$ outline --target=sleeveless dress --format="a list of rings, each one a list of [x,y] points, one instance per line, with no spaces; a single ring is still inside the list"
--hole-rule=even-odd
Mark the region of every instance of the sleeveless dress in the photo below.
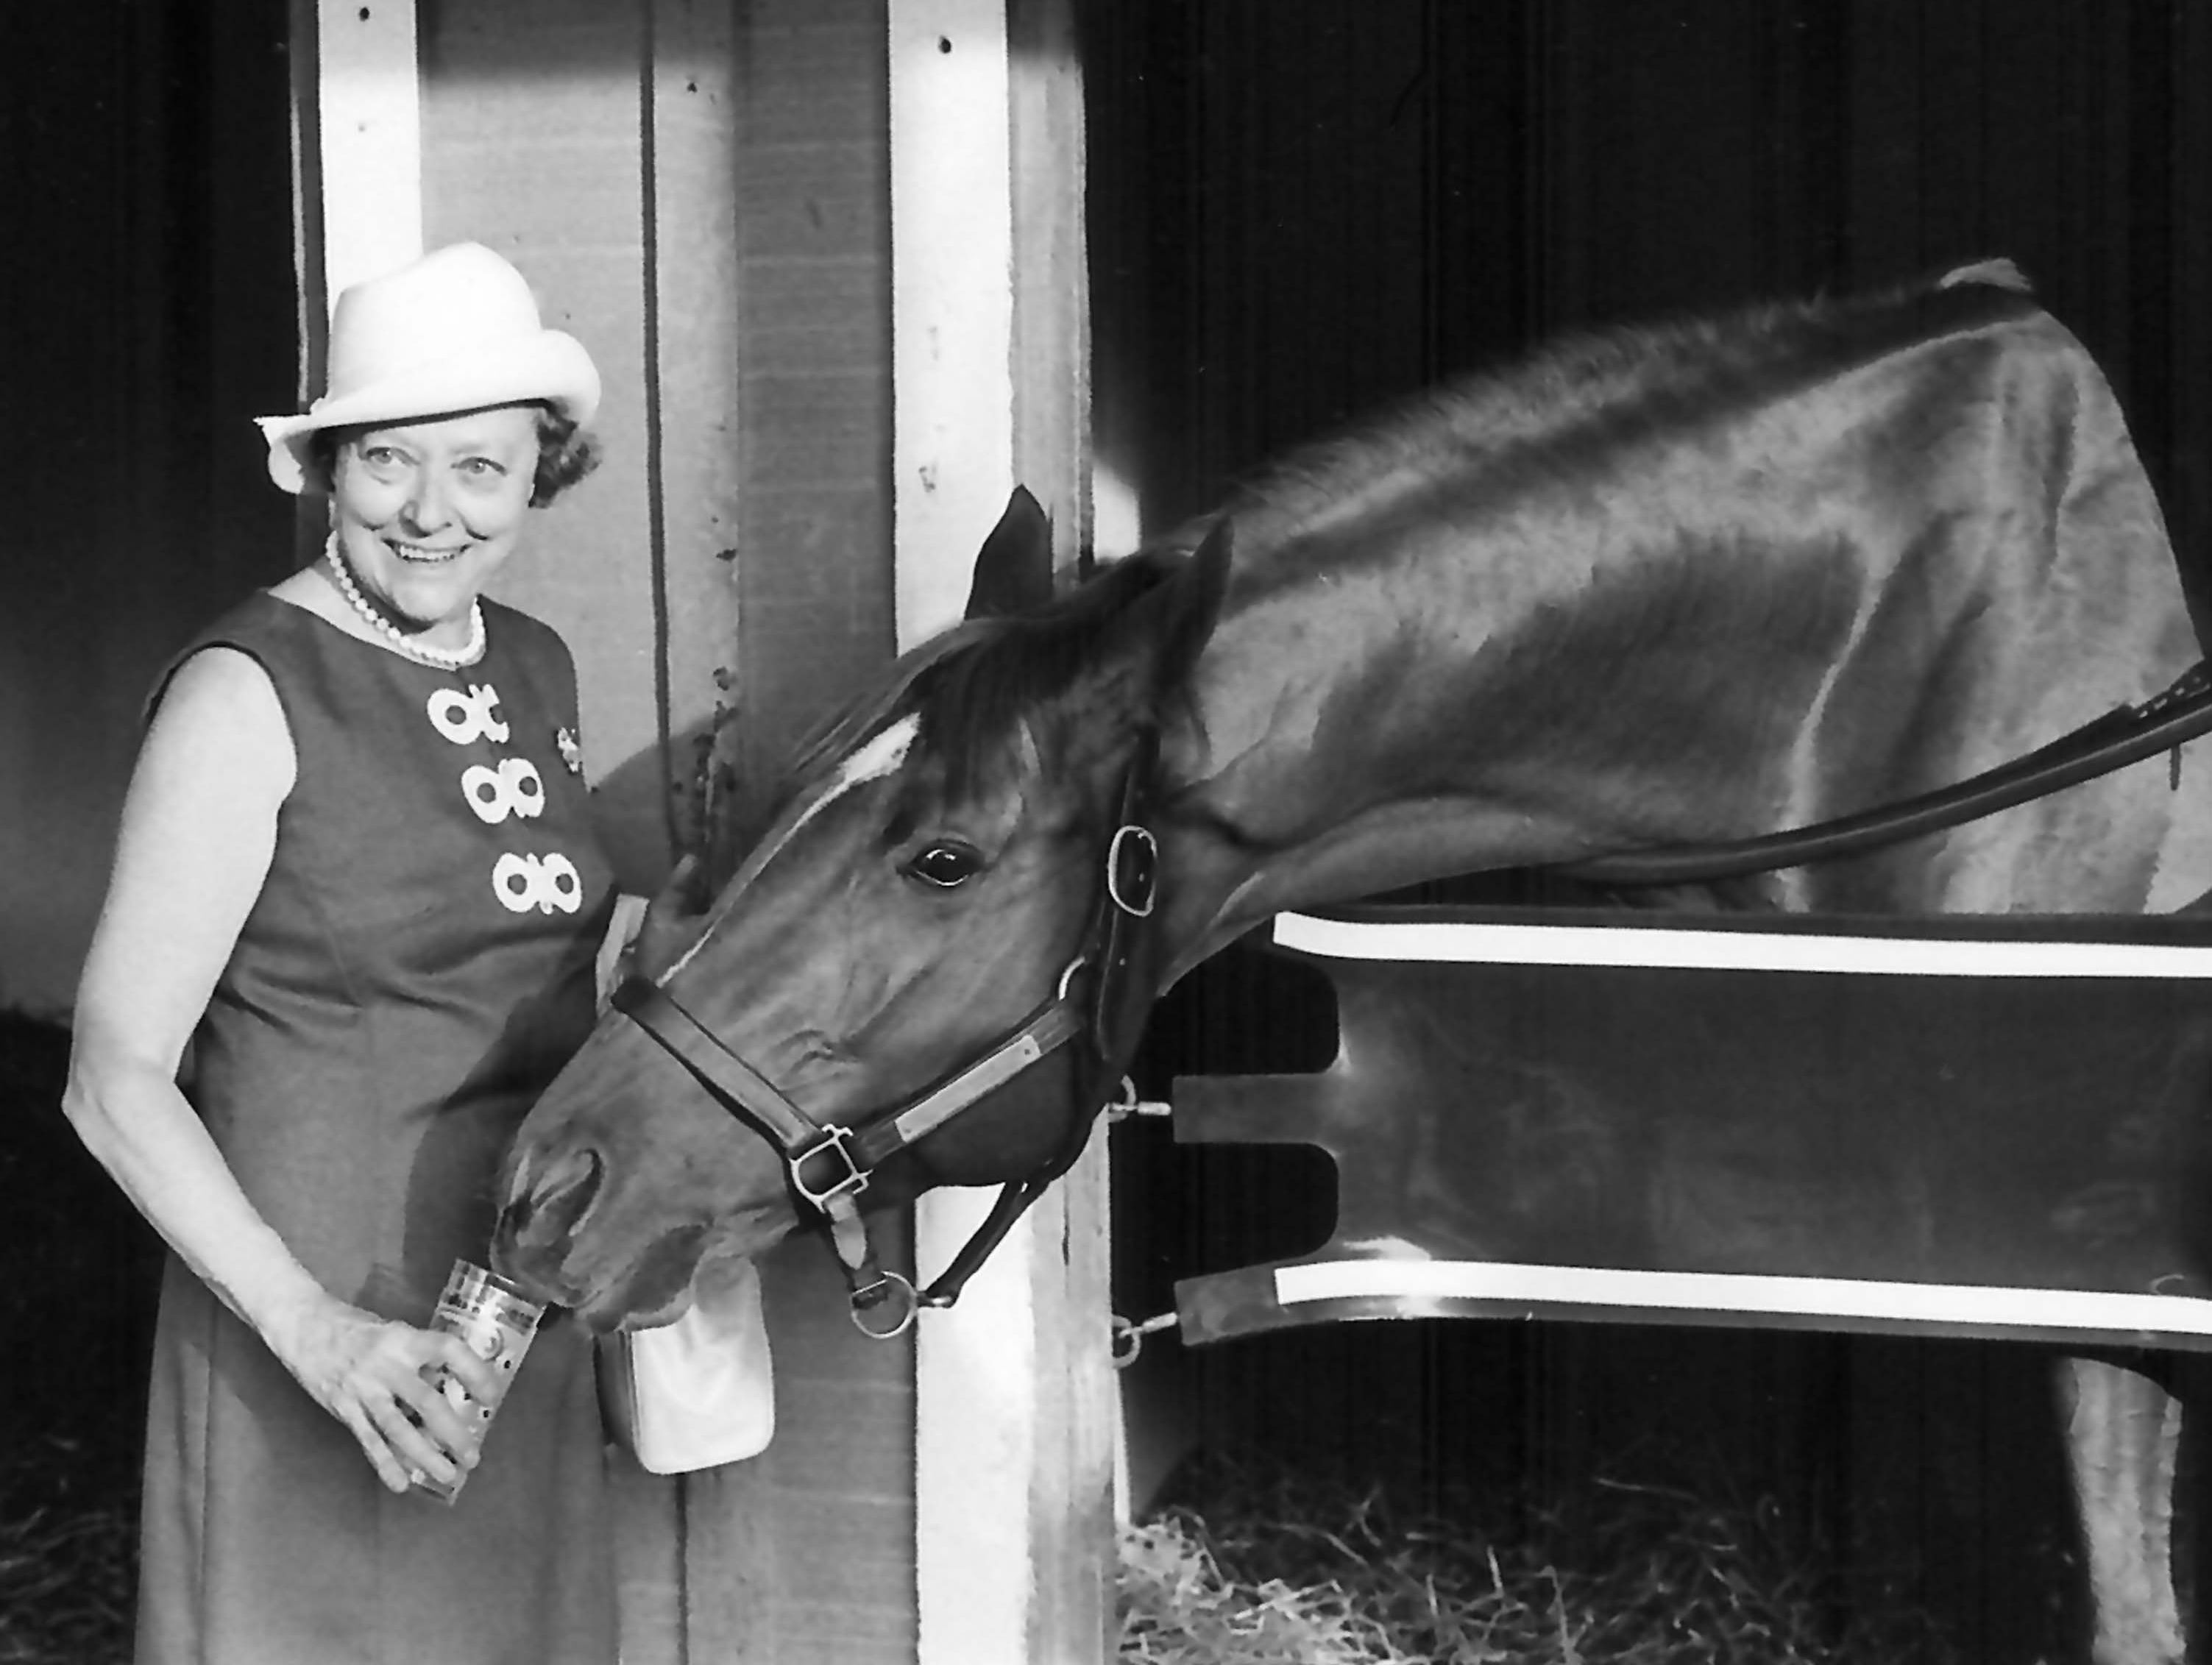
[[[298,756],[297,783],[280,810],[274,863],[198,1029],[186,1091],[249,1197],[307,1268],[335,1294],[385,1316],[424,1324],[456,1257],[484,1262],[495,1214],[495,1174],[506,1139],[593,1022],[592,957],[612,908],[612,877],[591,832],[578,756],[574,666],[556,634],[525,615],[485,602],[489,649],[477,665],[449,672],[402,659],[264,592],[220,620],[186,650],[228,646],[256,659],[276,686]],[[550,1313],[487,1434],[481,1461],[453,1504],[386,1492],[350,1434],[301,1389],[261,1340],[173,1256],[165,1273],[153,1360],[143,1516],[137,1659],[158,1665],[609,1665],[617,1655],[611,1534],[589,1337]]]

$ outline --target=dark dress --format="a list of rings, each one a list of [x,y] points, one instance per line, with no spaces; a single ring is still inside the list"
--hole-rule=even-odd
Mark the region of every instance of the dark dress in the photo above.
[[[385,1316],[425,1323],[453,1259],[484,1260],[494,1220],[495,1168],[507,1135],[593,1021],[592,957],[612,906],[611,877],[589,829],[586,787],[575,768],[576,695],[571,659],[555,633],[524,615],[486,603],[489,650],[476,665],[449,672],[407,661],[270,595],[258,594],[210,629],[187,652],[218,643],[251,654],[275,684],[298,756],[296,784],[281,809],[274,862],[198,1032],[186,1090],[251,1200],[308,1269],[335,1294]],[[138,1660],[205,1665],[611,1665],[617,1650],[601,1431],[587,1337],[555,1314],[538,1334],[456,1504],[386,1492],[350,1434],[301,1389],[263,1343],[173,1257],[165,1277],[153,1364],[143,1510]]]

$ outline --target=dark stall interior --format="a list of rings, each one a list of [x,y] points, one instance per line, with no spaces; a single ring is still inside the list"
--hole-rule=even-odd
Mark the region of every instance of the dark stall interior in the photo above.
[[[1264,459],[1436,381],[1501,362],[1560,332],[1883,286],[1996,255],[2014,259],[2114,380],[2197,592],[2212,520],[2212,410],[2203,380],[2212,234],[2212,15],[2178,1],[2116,7],[2053,0],[1732,5],[1686,0],[1536,0],[1475,6],[1437,0],[1093,6],[1085,15],[1099,465],[1133,484],[1148,534],[1206,508]],[[1131,1377],[1139,1486],[1219,1449],[1253,1448],[1379,1476],[1430,1497],[1645,1473],[1775,1499],[1794,1526],[1837,1547],[1849,1596],[1879,1590],[1926,1604],[1977,1659],[2028,1661],[2079,1644],[2074,1545],[2045,1354],[2021,1345],[1638,1328],[1419,1322],[1293,1331],[1194,1350],[1152,1342]],[[1334,1188],[1328,1159],[1310,1149],[1176,1147],[1164,1130],[1130,1122],[1114,1133],[1117,1310],[1138,1319],[1170,1309],[1173,1279],[1301,1252],[1328,1235]],[[1189,977],[1155,1012],[1139,1085],[1164,1097],[1176,1073],[1313,1070],[1333,1053],[1331,997],[1313,972],[1240,945]],[[1525,896],[1509,878],[1469,888],[1481,900]]]
[[[65,1008],[99,898],[141,709],[159,667],[228,599],[291,569],[293,503],[273,489],[246,413],[294,409],[299,377],[285,0],[158,8],[106,0],[92,6],[32,9],[11,19],[8,96],[0,102],[1,200],[11,233],[0,250],[0,285],[9,303],[0,457],[12,504],[0,641],[0,855],[15,878],[0,894],[0,1004],[47,1013]]]
[[[164,6],[103,1],[10,13],[7,95],[0,100],[0,198],[10,231],[0,254],[9,309],[0,457],[11,513],[0,632],[0,1658],[93,1661],[127,1653],[137,1470],[160,1244],[69,1131],[58,1108],[67,1057],[66,1002],[101,890],[142,707],[164,661],[229,597],[291,568],[293,503],[268,487],[261,449],[241,413],[292,409],[297,375],[287,3],[276,0]]]

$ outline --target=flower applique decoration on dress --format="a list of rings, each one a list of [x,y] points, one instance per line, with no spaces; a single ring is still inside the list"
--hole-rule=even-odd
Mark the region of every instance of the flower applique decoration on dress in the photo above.
[[[568,726],[556,726],[555,736],[556,747],[568,772],[580,778],[584,772],[584,762],[581,746],[576,735]]]
[[[534,908],[541,913],[576,913],[583,900],[583,887],[580,875],[569,858],[559,853],[517,854],[512,852],[501,854],[494,869],[494,890],[503,907],[520,914]]]
[[[527,758],[517,757],[502,759],[496,769],[471,764],[462,775],[463,791],[473,811],[488,824],[496,824],[512,815],[520,818],[533,818],[542,813],[546,800],[544,782],[536,768]]]
[[[452,687],[441,687],[430,696],[426,708],[431,723],[446,739],[456,744],[469,744],[480,738],[505,743],[510,737],[509,726],[499,713],[499,696],[495,685],[471,684],[465,693]]]
[[[583,904],[583,880],[573,861],[562,853],[506,852],[500,854],[490,873],[493,893],[502,907],[514,913],[576,913]],[[486,825],[534,820],[545,810],[546,793],[544,780],[535,764],[526,757],[507,756],[492,764],[471,763],[460,773],[461,792],[471,811]],[[426,704],[426,715],[441,737],[455,745],[471,745],[482,739],[502,744],[510,738],[510,726],[501,714],[496,687],[488,683],[469,685],[465,692],[445,686],[432,693]]]

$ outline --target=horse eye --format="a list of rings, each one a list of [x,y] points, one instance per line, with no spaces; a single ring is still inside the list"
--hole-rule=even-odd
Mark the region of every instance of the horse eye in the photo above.
[[[904,871],[910,876],[932,885],[948,889],[957,887],[981,870],[983,862],[979,853],[966,845],[940,841],[925,847],[907,863]]]

